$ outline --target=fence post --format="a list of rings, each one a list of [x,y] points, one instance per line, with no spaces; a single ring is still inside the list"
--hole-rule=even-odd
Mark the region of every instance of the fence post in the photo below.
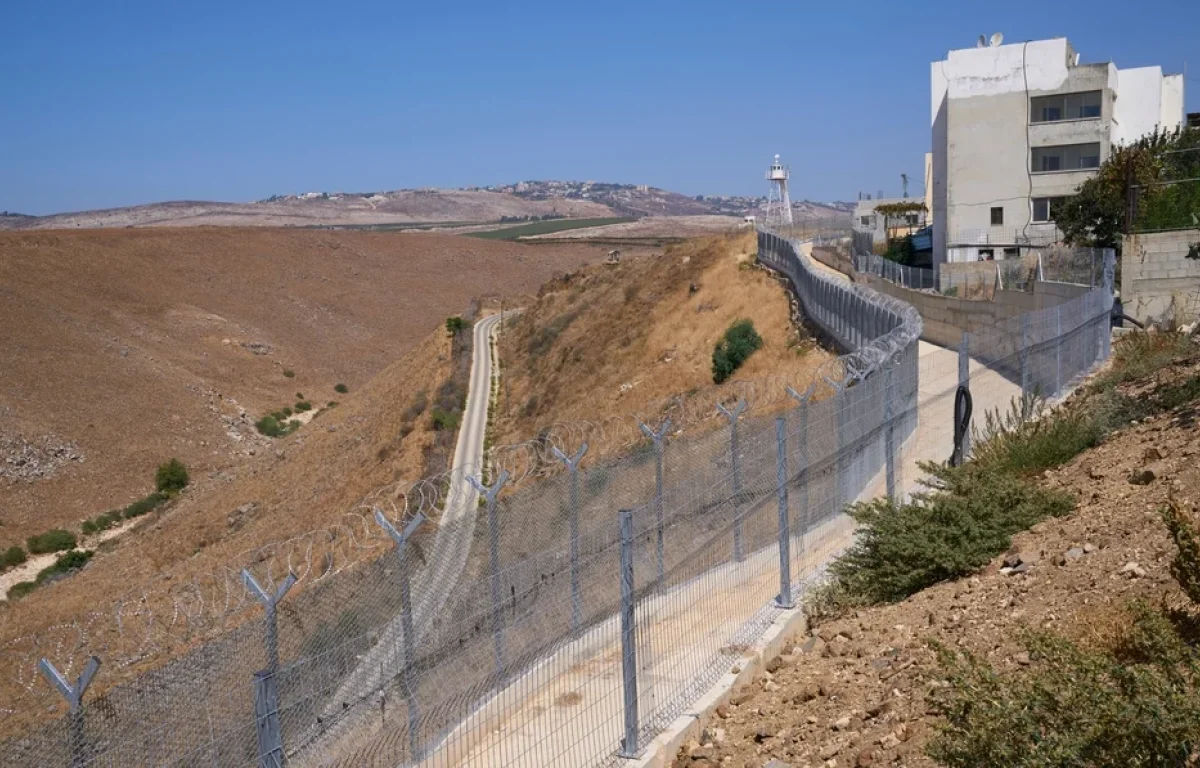
[[[588,449],[588,444],[584,443],[574,456],[569,457],[556,447],[551,448],[553,453],[568,469],[569,477],[569,548],[571,611],[571,631],[577,630],[582,625],[582,603],[579,568],[580,552],[580,541],[579,520],[580,508],[578,486],[578,466]]]
[[[958,384],[960,388],[969,388],[970,380],[969,333],[963,331],[958,352]],[[968,427],[963,437],[962,444],[963,457],[970,454],[970,432]]]
[[[655,452],[656,474],[656,486],[654,502],[656,521],[656,548],[657,578],[660,585],[665,579],[665,525],[663,459],[663,440],[671,425],[670,419],[665,419],[657,432],[651,429],[643,423],[639,424],[641,431],[653,441]]]
[[[80,676],[72,683],[61,674],[47,658],[41,658],[38,665],[39,669],[51,685],[67,700],[69,707],[68,751],[71,768],[79,768],[91,762],[90,757],[84,753],[87,749],[82,707],[82,698],[93,679],[100,666],[99,657],[91,656]]]
[[[424,757],[419,736],[420,715],[413,670],[415,663],[415,642],[409,570],[405,552],[407,540],[426,519],[423,513],[418,513],[406,526],[402,532],[397,530],[379,509],[375,509],[375,520],[395,543],[398,564],[401,605],[401,616],[404,663],[401,674],[401,682],[405,692],[409,735],[410,756],[413,762],[418,762]]]
[[[489,559],[493,625],[494,657],[498,679],[503,682],[505,674],[503,628],[503,600],[500,581],[499,534],[496,506],[497,495],[509,477],[507,470],[502,470],[495,484],[490,487],[485,486],[473,476],[468,475],[468,481],[477,492],[484,496],[487,512],[489,536]]]
[[[730,426],[731,479],[734,508],[733,545],[735,561],[741,562],[743,558],[742,540],[741,485],[738,452],[738,419],[747,407],[746,401],[742,398],[731,411],[718,402],[716,408],[728,419]]]
[[[780,590],[776,602],[778,607],[786,609],[794,608],[791,589],[790,548],[790,523],[789,519],[786,432],[786,417],[780,415],[776,420],[777,466],[777,483],[779,526]]]
[[[884,411],[885,425],[886,486],[889,498],[896,499],[896,474],[897,470],[894,431],[895,408],[894,403],[894,375],[895,365],[893,360],[889,359],[886,363],[885,388],[885,407]]]
[[[631,510],[621,510],[620,515],[620,589],[621,599],[620,610],[624,727],[624,736],[621,742],[620,755],[626,758],[636,757],[638,750],[638,697],[637,682],[633,540],[633,518]]]
[[[842,382],[836,383],[825,377],[825,381],[835,390],[836,405],[837,455],[835,460],[837,497],[834,505],[839,509],[848,502],[848,482],[847,457],[848,443],[846,434],[848,409],[847,405],[848,381],[848,375]]]
[[[254,578],[248,569],[242,569],[243,586],[265,607],[265,643],[267,668],[254,673],[255,711],[259,767],[264,768],[281,768],[286,765],[286,756],[283,748],[279,706],[279,695],[277,677],[279,666],[277,605],[297,581],[296,576],[291,572],[273,594],[267,592]]]
[[[1063,390],[1062,369],[1062,347],[1063,343],[1062,334],[1062,305],[1060,304],[1055,306],[1055,382],[1054,395],[1058,395]]]
[[[805,537],[809,527],[809,477],[808,434],[809,416],[808,411],[809,399],[816,386],[814,381],[803,394],[797,393],[790,385],[785,388],[788,395],[799,402],[800,431],[801,447],[799,454],[801,465],[798,469],[797,475],[800,479],[799,487],[800,493],[800,523],[801,527],[800,550],[804,550]]]
[[[1029,342],[1030,314],[1026,312],[1020,316],[1021,333],[1020,338],[1020,347],[1018,355],[1020,367],[1021,387],[1022,395],[1027,397],[1030,393],[1031,385],[1031,372],[1029,368]]]

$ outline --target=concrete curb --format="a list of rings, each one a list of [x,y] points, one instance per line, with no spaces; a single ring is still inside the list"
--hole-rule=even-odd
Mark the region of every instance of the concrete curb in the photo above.
[[[762,635],[707,692],[696,701],[691,711],[679,717],[649,743],[640,757],[622,763],[629,768],[669,768],[684,744],[691,740],[699,741],[701,731],[712,719],[718,706],[727,704],[736,690],[751,683],[764,669],[766,662],[781,654],[784,646],[806,634],[808,623],[805,615],[798,607],[781,613]]]

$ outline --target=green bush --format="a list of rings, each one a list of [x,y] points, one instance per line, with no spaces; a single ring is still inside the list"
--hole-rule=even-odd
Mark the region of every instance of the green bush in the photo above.
[[[88,550],[71,550],[57,557],[54,563],[38,572],[35,582],[40,585],[61,575],[65,575],[82,568],[93,557],[93,552]]]
[[[1174,499],[1169,499],[1167,506],[1160,512],[1176,547],[1176,554],[1170,567],[1171,574],[1184,592],[1193,603],[1200,604],[1200,534],[1192,521]]]
[[[435,431],[452,430],[457,429],[460,423],[462,414],[458,411],[446,411],[436,408],[431,411],[431,418],[432,426]]]
[[[957,469],[925,463],[921,469],[931,475],[936,487],[914,495],[910,503],[898,503],[886,497],[851,506],[848,511],[858,524],[855,543],[829,566],[830,582],[817,600],[824,602],[823,613],[837,613],[849,607],[901,600],[933,584],[974,573],[1011,545],[1011,536],[1043,519],[1067,514],[1073,508],[1073,499],[1065,493],[1043,490],[1013,475],[969,463]]]
[[[346,384],[342,383],[339,383],[334,386],[334,390],[340,394],[344,394],[348,393],[348,388]]]
[[[716,346],[712,356],[713,383],[720,384],[727,380],[753,353],[762,347],[763,341],[749,319],[738,321],[731,325]]]
[[[29,537],[26,542],[28,550],[31,554],[42,554],[73,549],[77,542],[75,535],[68,531],[61,529],[54,529],[44,533]]]
[[[9,600],[15,600],[25,596],[34,590],[38,586],[36,582],[32,581],[19,582],[10,587],[6,594]]]
[[[312,405],[309,401],[301,400],[294,405],[294,411],[297,413],[301,413],[306,412],[312,409]]]
[[[269,437],[276,438],[282,437],[294,432],[299,423],[292,421],[285,421],[286,417],[281,414],[271,414],[261,418],[254,424],[259,433]]]
[[[91,535],[97,532],[98,529],[92,520],[85,520],[81,526],[82,533],[85,535]]]
[[[454,316],[447,318],[445,326],[449,334],[454,335],[464,330],[467,326],[466,321],[460,316]]]
[[[166,502],[169,498],[167,494],[162,492],[155,492],[150,494],[142,499],[136,501],[125,507],[122,514],[125,519],[131,519],[145,515],[154,509]]]
[[[959,656],[939,648],[939,656],[950,683],[938,701],[947,722],[927,748],[931,758],[950,768],[976,768],[983,765],[1022,768],[1165,766],[1194,765],[1191,759],[1200,741],[1200,690],[1194,653],[1181,643],[1168,622],[1142,618],[1136,624],[1142,647],[1154,649],[1157,659],[1120,660],[1108,654],[1082,650],[1067,640],[1048,633],[1029,634],[1021,639],[1033,662],[1027,670],[1002,676],[986,663],[970,655]]]
[[[296,374],[290,369],[283,369],[283,375],[288,378],[293,378]]]
[[[17,545],[13,545],[3,552],[0,556],[0,569],[5,569],[23,564],[28,559],[23,549]]]
[[[177,493],[189,484],[190,478],[185,466],[177,458],[173,458],[169,461],[159,466],[156,473],[156,489],[161,492],[169,494]]]

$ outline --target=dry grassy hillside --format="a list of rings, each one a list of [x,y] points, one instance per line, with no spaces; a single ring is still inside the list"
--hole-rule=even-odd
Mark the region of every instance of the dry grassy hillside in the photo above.
[[[585,247],[539,247],[421,234],[193,229],[23,233],[0,235],[0,302],[4,306],[0,359],[0,549],[59,524],[77,528],[81,520],[129,503],[151,491],[155,466],[176,455],[199,477],[213,476],[278,447],[253,429],[256,418],[304,397],[318,406],[347,399],[333,390],[344,382],[352,393],[451,315],[463,312],[472,296],[528,293],[558,271],[573,269],[597,252]]]
[[[507,386],[505,416],[498,420],[497,442],[516,442],[532,437],[539,427],[550,424],[637,414],[654,422],[669,398],[683,393],[694,401],[717,402],[736,385],[713,386],[711,358],[714,346],[735,319],[751,319],[765,343],[733,377],[751,381],[768,375],[804,386],[828,355],[796,328],[790,316],[790,300],[783,284],[753,264],[754,238],[749,233],[700,239],[670,246],[660,255],[625,259],[618,266],[596,265],[546,284],[536,303],[508,326],[502,340],[502,357]]]

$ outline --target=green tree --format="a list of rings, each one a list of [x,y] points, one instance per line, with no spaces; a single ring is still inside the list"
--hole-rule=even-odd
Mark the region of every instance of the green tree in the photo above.
[[[1200,214],[1200,184],[1164,184],[1160,182],[1193,178],[1200,174],[1200,151],[1184,152],[1179,150],[1200,149],[1200,130],[1189,129],[1175,132],[1159,131],[1143,137],[1131,145],[1115,147],[1096,175],[1082,184],[1074,195],[1057,208],[1053,217],[1067,244],[1081,246],[1120,248],[1130,202],[1129,187],[1134,187],[1136,196],[1135,219],[1129,224],[1138,229],[1182,228],[1193,224],[1192,214]]]
[[[763,346],[763,340],[755,329],[752,320],[745,319],[732,323],[714,349],[712,360],[713,381],[717,384],[723,383],[757,350]]]
[[[184,464],[173,457],[170,461],[159,466],[156,473],[156,487],[158,491],[166,493],[177,493],[187,486],[190,480],[189,475]]]
[[[445,324],[448,334],[455,335],[466,328],[466,321],[460,316],[452,316],[447,319]]]

